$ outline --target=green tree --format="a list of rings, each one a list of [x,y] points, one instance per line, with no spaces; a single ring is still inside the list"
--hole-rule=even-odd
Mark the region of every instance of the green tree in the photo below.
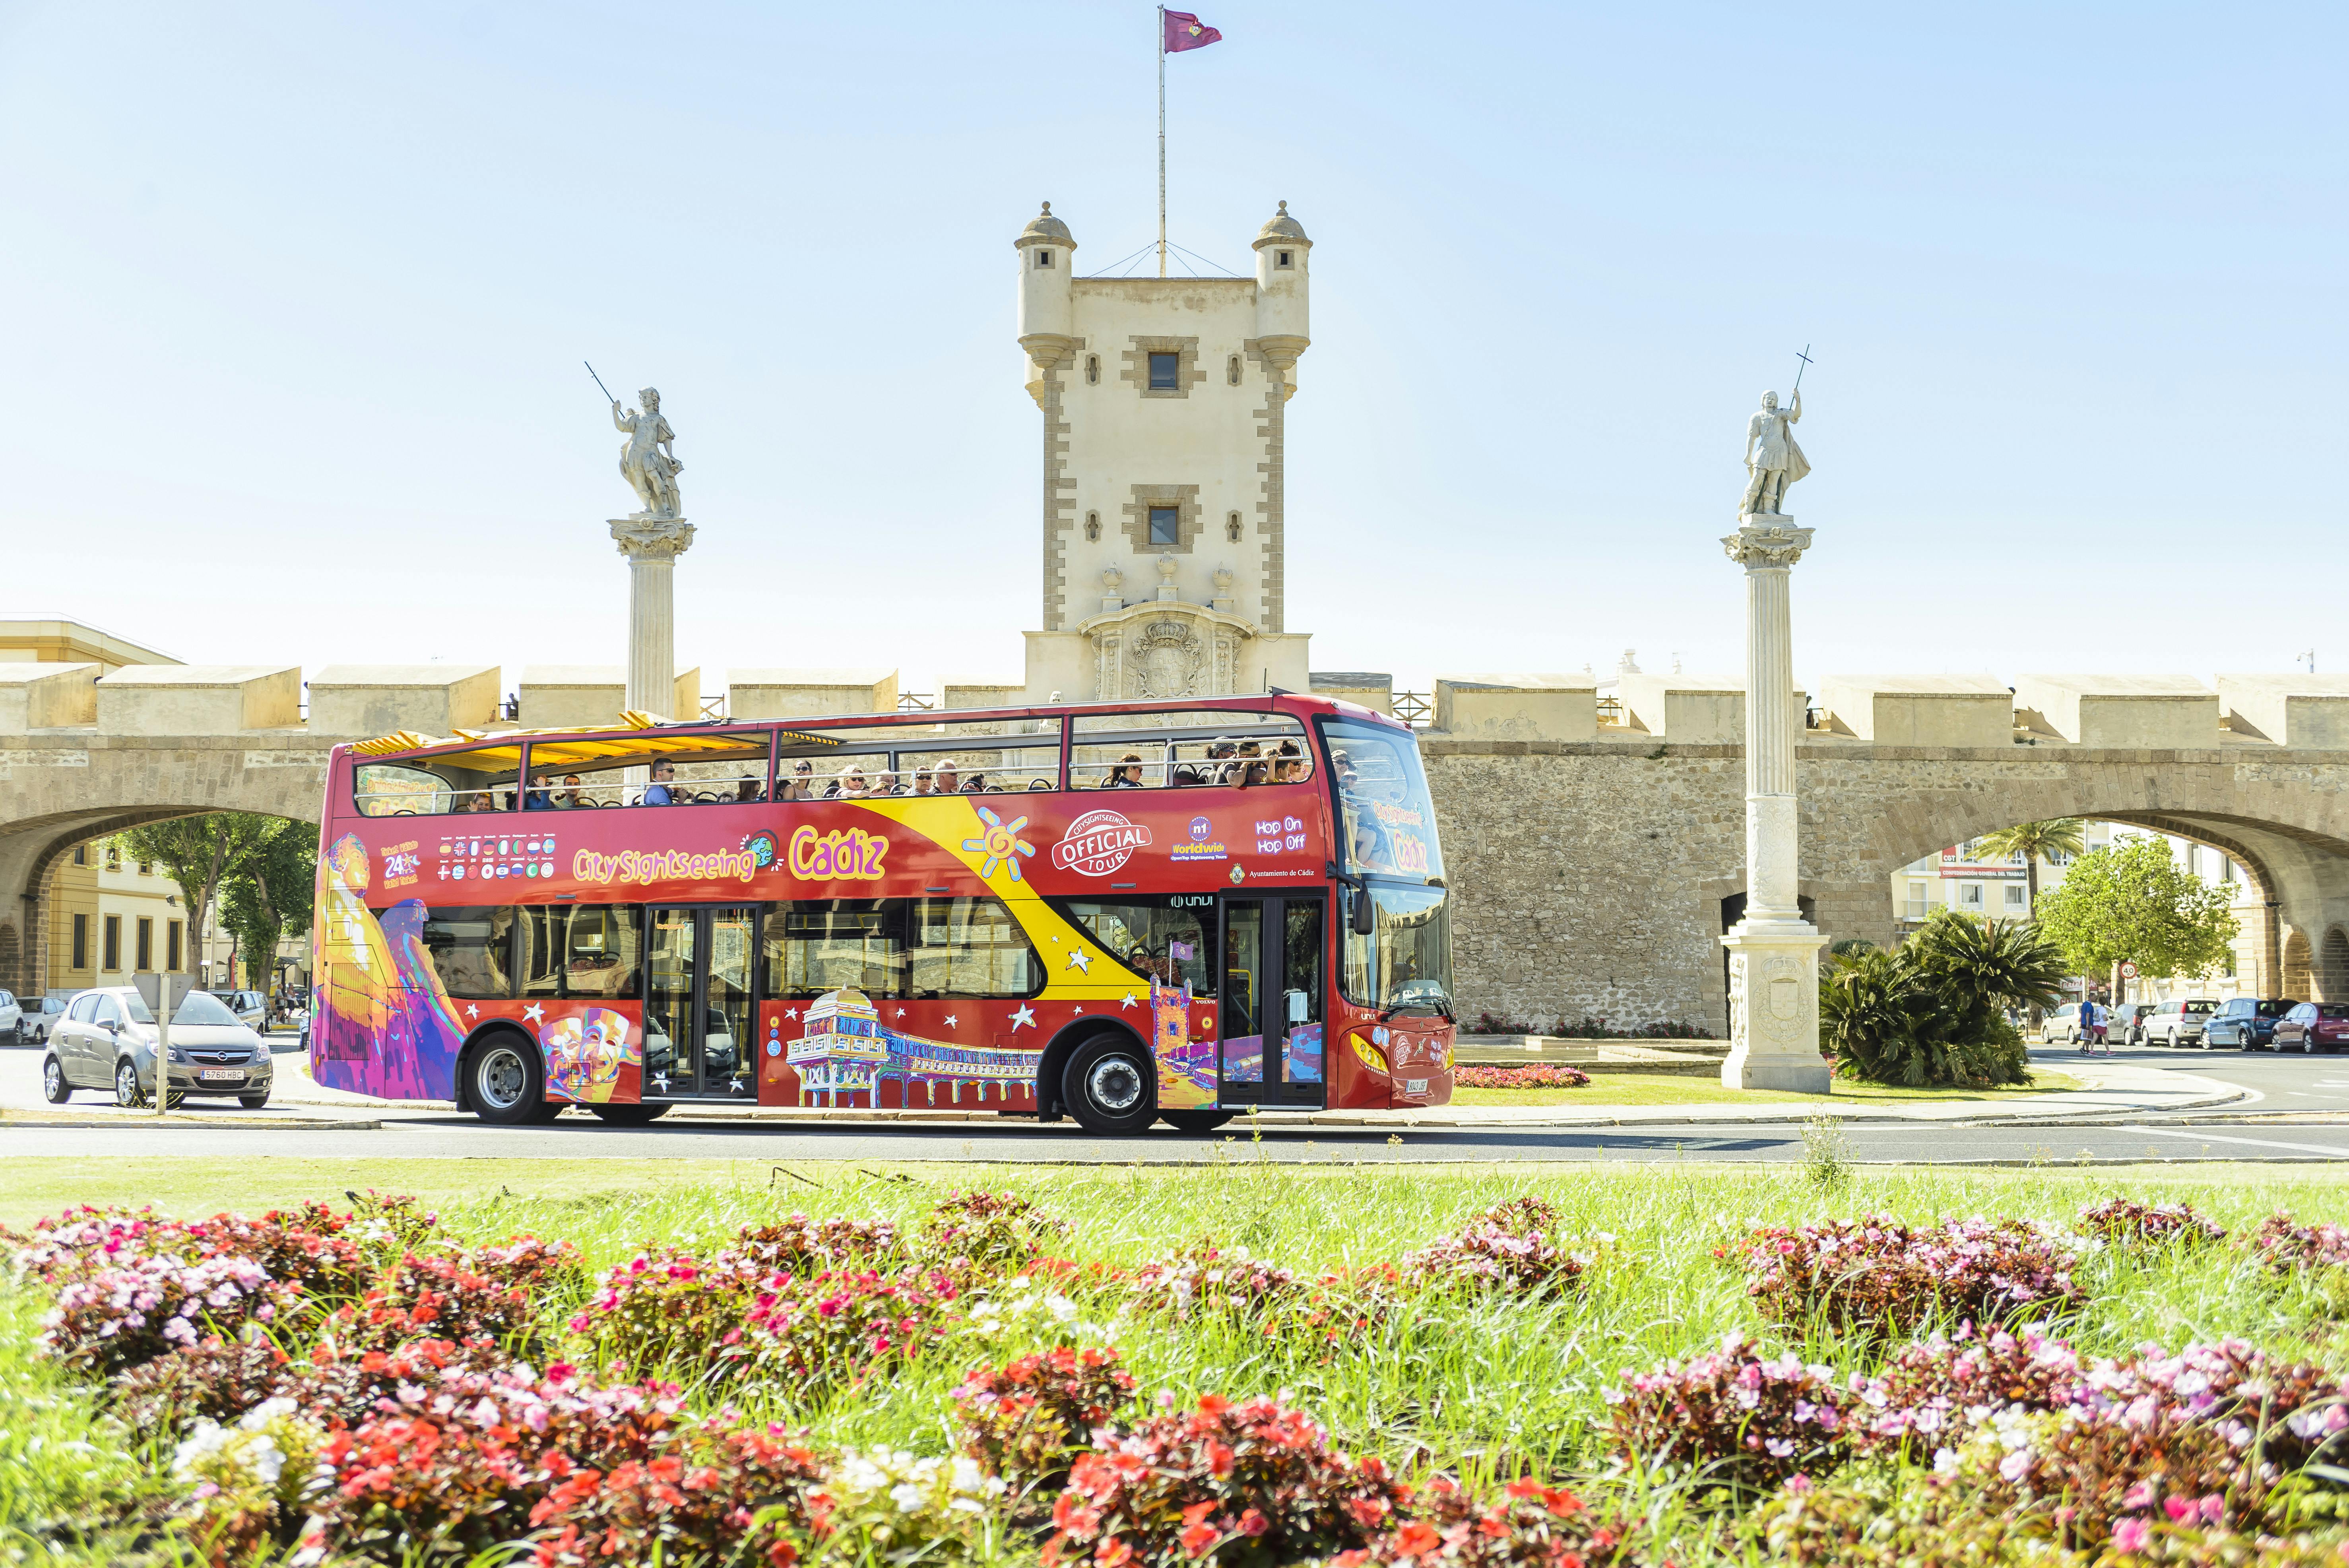
[[[2240,926],[2225,893],[2179,867],[2166,840],[2141,839],[2084,855],[2071,866],[2062,885],[2049,893],[2038,913],[2039,924],[2077,974],[2101,975],[2121,963],[2134,963],[2139,975],[2147,977],[2196,976],[2214,973],[2224,965]]]
[[[1909,1086],[1952,1085],[1971,1087],[2028,1083],[2027,1052],[2003,1009],[2050,1003],[2064,973],[2061,953],[2029,923],[1986,921],[1944,910],[1894,952],[1867,951],[1839,954],[1821,975],[1822,1042],[1835,1054],[1840,1077]]]
[[[2083,823],[2079,819],[2061,819],[2014,825],[1980,837],[1977,851],[1987,857],[2002,858],[2023,857],[2032,910],[2036,911],[2039,890],[2038,868],[2042,861],[2053,861],[2057,855],[2078,856],[2084,851]]]
[[[190,962],[191,968],[201,962],[206,924],[222,882],[242,865],[254,845],[281,819],[240,812],[221,812],[143,824],[115,835],[130,857],[158,864],[179,885],[187,908]]]
[[[318,834],[309,824],[281,819],[269,819],[235,869],[225,877],[220,893],[221,923],[236,937],[247,985],[265,989],[279,940],[309,925],[314,898]]]

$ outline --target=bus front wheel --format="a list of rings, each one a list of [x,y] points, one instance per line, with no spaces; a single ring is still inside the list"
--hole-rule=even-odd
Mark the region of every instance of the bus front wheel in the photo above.
[[[475,1113],[483,1120],[497,1125],[518,1126],[547,1119],[535,1050],[518,1036],[500,1035],[481,1045],[471,1057],[468,1068],[470,1095]]]
[[[1063,1075],[1062,1099],[1084,1130],[1098,1135],[1125,1135],[1146,1130],[1155,1117],[1154,1074],[1137,1044],[1120,1036],[1104,1036],[1081,1046],[1072,1055]]]

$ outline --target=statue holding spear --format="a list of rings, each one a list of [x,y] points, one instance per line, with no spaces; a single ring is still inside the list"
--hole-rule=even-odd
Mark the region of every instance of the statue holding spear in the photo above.
[[[660,413],[658,390],[649,387],[639,390],[641,410],[625,409],[619,399],[613,397],[588,364],[589,373],[610,401],[614,427],[629,437],[619,459],[620,471],[642,501],[644,509],[631,515],[642,519],[676,519],[682,514],[677,477],[683,468],[671,449],[676,434]]]

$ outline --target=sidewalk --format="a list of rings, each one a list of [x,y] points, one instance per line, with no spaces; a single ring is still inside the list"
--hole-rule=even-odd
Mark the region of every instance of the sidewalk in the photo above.
[[[1426,1109],[1258,1113],[1260,1126],[1270,1129],[1562,1128],[1702,1122],[1708,1125],[1778,1124],[1806,1121],[1822,1113],[1848,1119],[1985,1124],[2158,1114],[2230,1104],[2247,1098],[2247,1090],[2212,1078],[2165,1070],[2075,1059],[2069,1052],[2044,1058],[2089,1086],[2084,1089],[2018,1096],[1993,1101],[1958,1099],[1887,1103],[1822,1100],[1789,1103],[1649,1106],[1609,1104],[1602,1078],[1584,1091],[1594,1099],[1557,1106],[1453,1106]],[[907,1123],[1001,1126],[1022,1118],[951,1109],[854,1111],[720,1103],[674,1109],[663,1123]],[[447,1115],[457,1109],[446,1101],[387,1101],[318,1087],[302,1071],[299,1057],[281,1057],[275,1103],[314,1113],[401,1112]],[[1250,1124],[1245,1111],[1229,1125],[1237,1130]]]

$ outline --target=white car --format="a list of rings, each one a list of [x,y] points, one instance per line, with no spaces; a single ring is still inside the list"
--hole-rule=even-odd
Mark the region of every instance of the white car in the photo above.
[[[45,996],[37,1000],[26,999],[20,1003],[20,1016],[14,1038],[18,1046],[47,1044],[65,1010],[66,1002],[54,996]]]
[[[24,1023],[22,1010],[16,996],[8,991],[0,990],[0,1036],[5,1036],[20,1045],[25,1043]]]

